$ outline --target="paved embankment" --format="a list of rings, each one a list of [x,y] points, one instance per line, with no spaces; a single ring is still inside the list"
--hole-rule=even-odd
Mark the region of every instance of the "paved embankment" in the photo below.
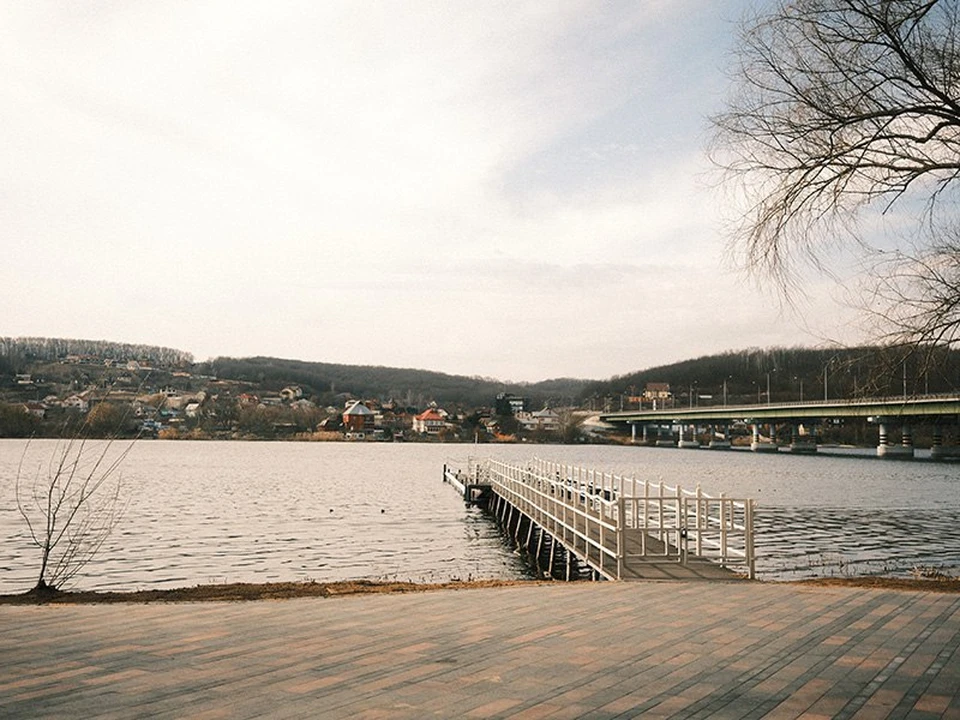
[[[478,718],[751,717],[960,718],[960,595],[750,583],[586,583],[241,603],[0,607],[0,717],[339,718],[474,717]]]

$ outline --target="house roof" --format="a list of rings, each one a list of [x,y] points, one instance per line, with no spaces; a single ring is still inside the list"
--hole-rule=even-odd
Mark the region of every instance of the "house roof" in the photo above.
[[[354,401],[351,405],[346,408],[343,413],[344,416],[351,415],[372,415],[376,414],[359,401]]]
[[[434,408],[428,408],[428,409],[416,416],[415,415],[416,419],[422,421],[429,420],[444,421],[444,416],[440,414],[438,410]]]
[[[535,418],[560,418],[555,412],[548,408],[543,408],[545,409],[531,413],[531,416]]]

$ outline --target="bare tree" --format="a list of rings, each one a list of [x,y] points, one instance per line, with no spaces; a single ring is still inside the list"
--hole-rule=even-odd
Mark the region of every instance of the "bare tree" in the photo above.
[[[113,440],[92,444],[78,436],[59,443],[45,467],[42,463],[26,478],[24,465],[28,447],[21,458],[16,480],[16,498],[18,510],[26,523],[32,543],[40,550],[40,564],[37,583],[31,592],[43,595],[62,589],[94,558],[118,522],[123,509],[120,498],[121,480],[118,468],[133,446],[132,441],[117,452],[112,450]]]
[[[792,0],[746,21],[741,27],[734,78],[736,87],[725,112],[713,119],[716,131],[711,152],[740,208],[731,240],[731,250],[741,266],[775,282],[789,295],[799,260],[805,260],[822,270],[832,247],[853,243],[867,249],[870,231],[879,216],[897,210],[898,250],[865,253],[873,280],[864,305],[884,316],[886,340],[952,344],[960,338],[960,243],[956,216],[957,180],[960,169],[960,11],[956,0]]]

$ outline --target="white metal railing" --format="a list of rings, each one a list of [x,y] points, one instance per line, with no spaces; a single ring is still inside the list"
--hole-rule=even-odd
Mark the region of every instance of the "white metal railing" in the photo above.
[[[470,468],[470,475],[491,483],[498,494],[580,556],[603,575],[618,579],[623,577],[625,564],[648,562],[675,562],[685,564],[692,557],[725,566],[741,566],[752,580],[755,572],[753,537],[754,500],[710,496],[701,492],[699,485],[695,491],[580,467],[564,465],[536,458],[526,465],[515,465],[491,459]],[[628,553],[628,536],[633,540]]]

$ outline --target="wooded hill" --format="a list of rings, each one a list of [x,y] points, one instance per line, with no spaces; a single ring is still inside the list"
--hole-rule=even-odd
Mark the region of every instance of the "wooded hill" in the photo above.
[[[560,378],[533,383],[510,383],[491,378],[461,376],[426,370],[313,362],[267,357],[237,358],[221,357],[204,363],[194,363],[190,353],[164,347],[72,339],[0,337],[0,399],[14,400],[39,399],[46,393],[63,393],[66,389],[79,390],[92,385],[104,387],[123,375],[121,368],[133,361],[151,372],[131,371],[133,388],[142,385],[145,392],[165,383],[190,392],[205,389],[212,379],[241,382],[249,393],[277,393],[286,386],[299,385],[305,397],[314,399],[320,404],[334,404],[346,394],[356,398],[386,400],[392,399],[407,406],[421,408],[433,402],[443,405],[468,407],[493,407],[497,393],[505,392],[529,397],[533,408],[568,406],[577,401],[589,380]],[[16,375],[33,373],[37,382],[18,390]],[[178,371],[180,377],[172,378],[171,371]]]
[[[825,394],[830,398],[913,395],[956,391],[960,383],[960,353],[943,348],[928,349],[863,346],[865,347],[820,349],[794,348],[750,349],[696,358],[640,371],[588,384],[581,398],[599,409],[619,409],[619,404],[628,397],[641,395],[648,382],[669,383],[677,404],[718,404],[723,402],[724,384],[728,404],[766,402],[768,383],[771,402],[798,401],[802,393],[804,400],[823,399]]]
[[[392,399],[408,406],[421,408],[433,401],[441,405],[459,405],[467,407],[492,406],[498,393],[504,392],[527,396],[537,409],[545,404],[555,407],[571,405],[580,397],[584,387],[591,381],[564,378],[547,380],[535,383],[507,383],[491,378],[452,375],[434,371],[376,366],[362,366],[303,361],[265,357],[241,358],[220,358],[194,366],[194,372],[219,378],[247,382],[270,391],[278,391],[287,385],[296,384],[303,389],[305,396],[330,397],[345,393],[360,398]]]
[[[648,382],[669,383],[677,404],[722,402],[725,383],[728,404],[766,401],[768,381],[771,401],[805,400],[823,399],[825,379],[828,398],[951,392],[960,387],[960,353],[943,348],[921,352],[914,349],[870,347],[816,349],[798,348],[749,349],[702,357],[642,370],[600,381],[563,378],[531,383],[510,383],[491,378],[454,375],[429,370],[324,363],[266,357],[236,358],[223,357],[197,364],[189,353],[169,348],[97,341],[38,338],[0,338],[0,400],[40,399],[37,393],[62,391],[54,385],[70,385],[76,390],[89,385],[109,382],[118,372],[107,364],[134,361],[154,368],[147,384],[170,383],[192,390],[204,389],[204,383],[214,378],[242,383],[250,393],[275,393],[290,385],[300,385],[305,396],[324,404],[335,404],[345,394],[364,399],[394,400],[408,407],[423,408],[432,401],[444,406],[491,407],[498,393],[504,392],[529,397],[532,408],[574,406],[605,410],[631,407],[628,398],[641,395]],[[50,386],[17,392],[17,374],[44,372]],[[71,369],[54,367],[69,357],[84,359],[84,366]],[[174,370],[193,376],[188,379],[171,375]]]

